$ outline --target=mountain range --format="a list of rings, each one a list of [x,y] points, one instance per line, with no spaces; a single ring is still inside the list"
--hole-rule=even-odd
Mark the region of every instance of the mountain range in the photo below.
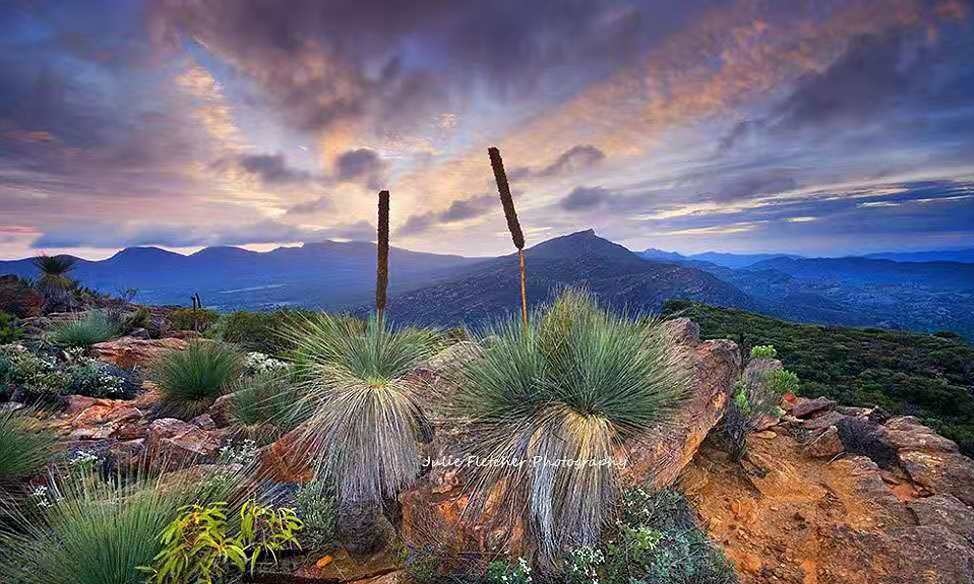
[[[588,230],[545,241],[526,250],[529,299],[533,305],[546,301],[565,286],[584,286],[612,306],[633,311],[658,311],[666,299],[679,298],[732,308],[743,308],[795,321],[933,331],[949,330],[974,339],[974,258],[974,250],[878,254],[868,257],[808,258],[786,254],[731,254],[714,252],[686,255],[652,249],[635,253]],[[188,304],[190,295],[198,292],[208,307],[224,310],[303,306],[366,312],[374,294],[375,244],[328,241],[259,252],[232,247],[211,247],[187,256],[152,247],[128,248],[101,262],[79,259],[73,275],[84,285],[109,294],[134,287],[139,301],[152,304]],[[517,255],[475,258],[391,249],[389,314],[399,322],[442,326],[481,322],[519,310]],[[30,260],[0,261],[0,272],[32,277],[36,271]]]

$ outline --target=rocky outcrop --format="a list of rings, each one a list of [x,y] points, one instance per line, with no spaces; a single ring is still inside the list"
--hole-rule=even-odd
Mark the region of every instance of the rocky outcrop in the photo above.
[[[911,584],[917,582],[943,584],[974,582],[974,511],[967,500],[974,485],[974,462],[958,453],[956,445],[910,417],[891,417],[877,409],[839,407],[829,400],[798,398],[785,405],[790,414],[771,430],[749,437],[749,461],[755,468],[747,472],[708,442],[680,478],[680,485],[691,498],[705,528],[735,566],[744,584]]]
[[[172,418],[163,418],[154,421],[147,427],[146,444],[147,453],[154,466],[167,468],[184,466],[188,463],[199,463],[212,461],[227,435],[225,430],[207,430],[197,425]]]
[[[91,352],[94,357],[124,368],[145,367],[169,351],[185,349],[189,344],[184,340],[173,338],[151,339],[141,339],[130,337],[121,337],[121,338],[92,345]]]

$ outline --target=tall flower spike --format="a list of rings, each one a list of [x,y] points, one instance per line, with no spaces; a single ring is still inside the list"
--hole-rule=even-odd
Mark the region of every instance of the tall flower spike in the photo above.
[[[499,194],[507,223],[514,245],[518,251],[520,278],[521,308],[522,321],[524,325],[528,325],[528,316],[526,286],[526,271],[525,258],[523,249],[525,244],[524,238],[514,205],[508,181],[499,150],[495,147],[490,147],[488,151]]]
[[[377,239],[377,263],[376,286],[376,305],[377,319],[381,322],[387,299],[388,275],[389,235],[389,221],[390,199],[389,191],[384,190],[379,192]]]

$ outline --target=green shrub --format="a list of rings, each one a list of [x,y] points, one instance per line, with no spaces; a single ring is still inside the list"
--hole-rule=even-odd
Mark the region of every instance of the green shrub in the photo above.
[[[642,581],[647,584],[733,584],[737,582],[733,569],[719,551],[696,525],[692,513],[681,494],[671,490],[651,494],[641,489],[632,489],[622,496],[622,511],[618,521],[605,538],[606,542],[598,547],[584,546],[574,549],[567,555],[563,567],[566,581],[572,584],[629,584]]]
[[[181,308],[172,311],[166,317],[170,327],[175,330],[190,330],[200,332],[205,331],[219,319],[219,313],[212,310],[204,309]]]
[[[27,412],[2,411],[0,415],[0,485],[5,485],[17,480],[35,475],[43,469],[52,454],[56,440],[51,432],[40,427],[36,420]]]
[[[307,414],[307,410],[286,373],[271,370],[241,378],[231,389],[232,395],[230,407],[230,415],[234,422],[255,439],[262,438],[272,439],[294,428]]]
[[[23,514],[10,511],[0,527],[0,581],[15,584],[139,584],[145,581],[137,568],[149,564],[161,548],[158,539],[159,534],[189,497],[187,490],[171,482],[164,487],[133,477],[116,477],[104,482],[93,475],[71,477],[35,489]]]
[[[532,572],[532,568],[526,559],[520,557],[514,562],[510,562],[503,560],[495,560],[489,564],[486,573],[486,581],[490,584],[529,584],[533,581]]]
[[[618,497],[616,490],[617,467],[613,464],[618,448],[666,419],[688,388],[685,374],[657,322],[630,318],[603,310],[588,294],[567,290],[550,306],[535,314],[527,328],[515,319],[485,331],[491,338],[484,355],[461,368],[456,380],[460,388],[456,396],[459,413],[472,419],[475,436],[468,452],[479,459],[533,461],[530,473],[510,465],[477,466],[474,470],[474,501],[495,497],[497,488],[506,489],[511,501],[522,502],[528,531],[536,538],[542,565],[549,564],[571,545],[595,545]],[[586,464],[548,464],[560,460],[586,461]]]
[[[750,354],[752,359],[768,358],[769,359],[777,357],[777,352],[773,345],[759,345],[752,347]]]
[[[291,321],[300,318],[297,311],[281,311],[263,312],[237,311],[223,316],[210,330],[213,337],[227,342],[235,344],[248,351],[254,351],[270,355],[281,355],[291,348],[291,344],[285,332]]]
[[[393,330],[371,318],[367,324],[350,318],[320,314],[309,316],[289,329],[295,348],[293,352],[295,368],[310,415],[303,428],[301,444],[310,450],[318,477],[334,483],[339,500],[380,504],[384,498],[394,496],[418,475],[420,460],[416,442],[428,426],[420,405],[416,383],[406,375],[419,363],[430,357],[442,345],[439,335],[428,330],[410,329]]]
[[[780,397],[788,393],[797,394],[799,390],[799,379],[796,374],[786,369],[777,369],[770,372],[765,380],[769,391]]]
[[[233,534],[225,513],[226,503],[219,502],[204,506],[196,504],[183,508],[179,516],[166,527],[159,538],[164,547],[153,559],[150,581],[156,584],[213,584],[248,571],[252,574],[260,561],[268,557],[276,564],[277,552],[297,543],[297,536],[303,525],[292,509],[284,508],[277,509],[248,501],[241,506],[238,519],[238,533]]]
[[[216,398],[225,393],[228,387],[238,378],[242,365],[241,356],[231,347],[221,343],[209,341],[197,341],[191,343],[185,350],[166,353],[153,367],[153,377],[158,385],[163,397],[162,409],[171,415],[188,416],[196,415],[206,409]]]
[[[20,339],[22,335],[22,331],[15,324],[16,319],[13,315],[0,311],[0,345],[12,343]]]
[[[145,307],[140,306],[133,312],[122,317],[121,320],[121,328],[127,333],[139,328],[143,329],[147,329],[151,327],[151,312]]]
[[[795,374],[784,369],[774,369],[749,380],[743,377],[736,382],[732,390],[732,398],[721,424],[721,430],[732,458],[737,461],[742,460],[747,453],[747,435],[756,429],[758,424],[767,416],[781,416],[780,402],[785,393],[798,393],[798,379]]]
[[[336,517],[337,509],[334,488],[324,480],[313,480],[299,487],[295,496],[297,515],[302,520],[304,528],[300,536],[303,547],[309,550],[323,550],[335,544],[336,530]]]
[[[49,356],[36,354],[19,344],[0,345],[0,383],[7,394],[18,393],[17,397],[23,401],[49,401],[64,393],[71,382],[70,375],[62,369],[57,360]]]
[[[99,311],[91,311],[83,318],[57,325],[52,332],[52,339],[55,344],[64,347],[71,347],[88,348],[97,343],[112,339],[119,334],[119,328],[105,314]]]

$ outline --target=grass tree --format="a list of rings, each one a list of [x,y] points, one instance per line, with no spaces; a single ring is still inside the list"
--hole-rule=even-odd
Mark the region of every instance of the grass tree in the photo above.
[[[384,542],[378,529],[383,501],[395,496],[416,478],[420,470],[418,443],[429,431],[417,382],[407,374],[417,365],[431,356],[441,347],[441,337],[433,331],[418,329],[396,329],[375,317],[363,321],[347,317],[318,314],[304,317],[292,326],[290,333],[294,348],[292,356],[309,418],[300,426],[298,445],[307,452],[317,479],[334,483],[339,506],[337,531],[347,549],[355,554],[370,551]]]
[[[519,465],[487,465],[474,467],[470,486],[474,502],[497,504],[499,492],[504,498],[500,507],[520,515],[536,547],[541,564],[550,566],[569,548],[597,543],[602,528],[609,519],[620,492],[617,464],[624,463],[626,450],[655,425],[664,422],[685,391],[686,378],[655,320],[631,319],[604,309],[587,293],[569,290],[533,317],[529,326],[512,320],[487,329],[484,356],[458,368],[457,413],[472,419],[469,454],[492,461],[524,461]]]
[[[65,255],[50,256],[42,254],[33,258],[32,263],[37,269],[39,273],[37,284],[39,291],[44,295],[48,310],[70,308],[72,293],[75,281],[69,276],[76,266],[76,258]]]
[[[119,325],[107,316],[103,311],[91,311],[82,318],[62,323],[56,326],[53,331],[51,337],[55,344],[65,347],[74,348],[88,348],[97,343],[109,340],[118,335],[120,329]]]

